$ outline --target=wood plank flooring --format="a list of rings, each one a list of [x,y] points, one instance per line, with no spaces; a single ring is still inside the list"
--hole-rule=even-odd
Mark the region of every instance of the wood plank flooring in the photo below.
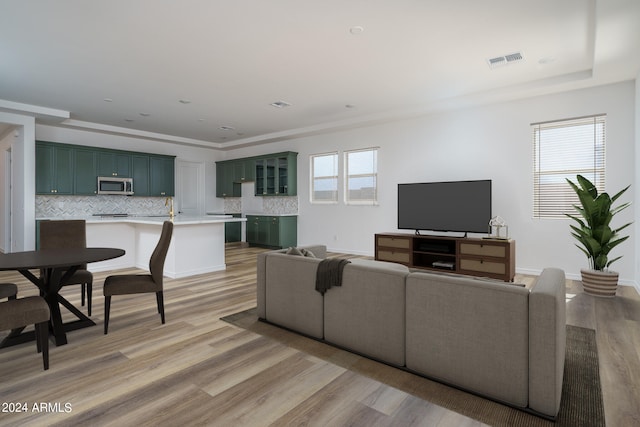
[[[223,322],[220,317],[255,307],[255,258],[263,250],[235,244],[227,246],[227,270],[183,279],[165,279],[165,304],[167,323],[161,326],[153,295],[113,297],[109,335],[103,335],[103,301],[101,285],[108,273],[95,273],[93,318],[98,326],[68,333],[69,344],[59,347],[51,346],[50,369],[44,372],[33,342],[0,350],[0,404],[28,404],[26,413],[8,412],[9,406],[0,407],[0,425],[183,426],[198,425],[243,426],[317,425],[352,426],[476,426],[480,423],[421,399],[421,389],[429,386],[419,377],[301,337],[289,344],[252,333]],[[640,426],[640,298],[633,288],[623,287],[615,299],[593,298],[582,293],[579,283],[569,281],[567,323],[596,330],[607,426]],[[20,296],[37,294],[35,287],[16,273],[0,272],[0,281],[18,283]],[[71,286],[62,290],[65,296],[79,307],[79,287]],[[534,280],[519,275],[516,280]],[[140,272],[133,269],[119,272]]]

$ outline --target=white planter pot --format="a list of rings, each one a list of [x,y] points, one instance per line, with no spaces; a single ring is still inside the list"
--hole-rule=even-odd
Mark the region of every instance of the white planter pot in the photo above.
[[[619,273],[610,271],[602,271],[587,269],[581,269],[582,282],[585,293],[595,296],[606,297],[613,297],[616,295]]]

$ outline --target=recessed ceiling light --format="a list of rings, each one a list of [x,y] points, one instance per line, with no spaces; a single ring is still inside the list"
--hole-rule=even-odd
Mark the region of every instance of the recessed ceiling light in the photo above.
[[[180,99],[179,102],[183,104],[190,104],[191,102],[190,100],[184,99]]]
[[[357,35],[361,34],[364,30],[365,29],[361,26],[352,26],[349,31],[353,35]]]
[[[270,105],[277,108],[283,108],[291,106],[291,104],[284,101],[277,101],[270,104]]]
[[[114,100],[111,98],[104,98],[103,100],[106,102],[111,102]]]
[[[220,126],[219,129],[221,130],[228,131],[235,130],[235,128],[230,126]]]

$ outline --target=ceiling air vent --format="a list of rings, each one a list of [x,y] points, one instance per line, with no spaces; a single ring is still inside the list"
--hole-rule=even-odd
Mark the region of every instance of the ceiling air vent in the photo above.
[[[525,56],[520,52],[517,52],[506,55],[492,58],[486,60],[491,69],[497,68],[503,66],[517,62],[523,61]]]

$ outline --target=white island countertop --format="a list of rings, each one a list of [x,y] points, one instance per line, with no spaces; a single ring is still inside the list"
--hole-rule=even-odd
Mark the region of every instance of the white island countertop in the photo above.
[[[76,216],[54,217],[39,217],[35,220],[59,220],[80,219],[85,220],[87,224],[122,223],[151,224],[160,224],[167,220],[171,220],[169,216],[145,216],[132,215],[128,216]],[[216,223],[237,222],[246,222],[246,218],[235,218],[230,215],[206,215],[200,216],[180,215],[176,215],[173,219],[174,226]]]

